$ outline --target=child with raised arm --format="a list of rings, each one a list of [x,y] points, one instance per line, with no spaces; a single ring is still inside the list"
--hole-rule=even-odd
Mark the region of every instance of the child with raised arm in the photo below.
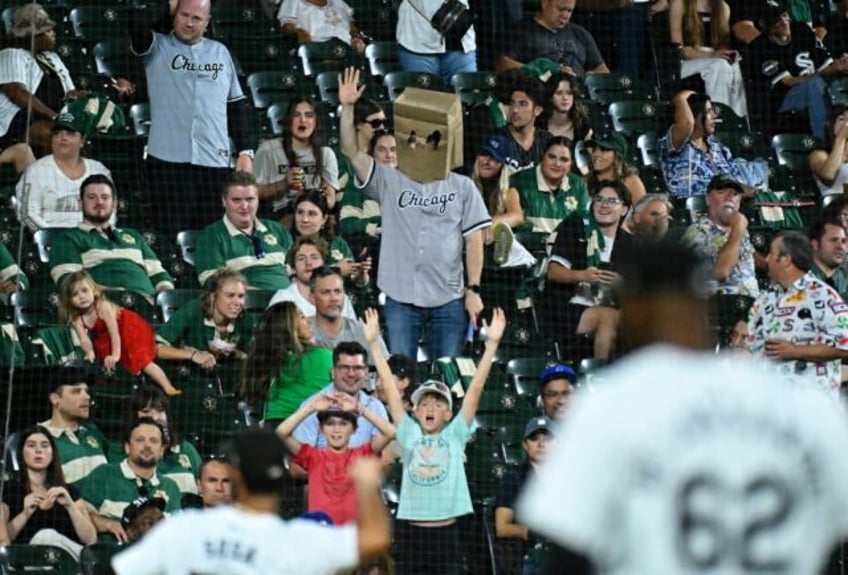
[[[170,397],[183,393],[174,387],[165,373],[154,361],[156,357],[155,337],[151,326],[143,317],[108,300],[88,272],[78,271],[68,275],[62,283],[59,313],[61,321],[69,323],[76,334],[87,361],[92,363],[97,359],[101,359],[107,372],[113,371],[118,363],[135,376],[142,372]]]
[[[396,550],[393,554],[398,572],[405,575],[430,574],[454,575],[462,572],[460,542],[462,538],[457,522],[459,517],[473,512],[464,466],[464,448],[474,430],[473,422],[484,386],[488,378],[493,359],[506,325],[503,309],[495,308],[490,326],[483,322],[488,334],[485,350],[467,390],[458,414],[453,418],[451,391],[445,383],[431,380],[423,383],[412,393],[413,415],[407,414],[398,391],[394,386],[387,385],[384,389],[391,417],[397,428],[397,441],[402,450],[403,473],[395,533]],[[381,381],[392,381],[391,372],[379,346],[379,320],[375,310],[366,310],[364,330]]]
[[[306,470],[308,477],[308,511],[322,511],[332,517],[335,526],[355,521],[357,514],[357,502],[353,483],[347,471],[349,465],[358,458],[375,456],[396,436],[395,426],[374,411],[359,403],[357,399],[339,391],[333,394],[319,393],[303,405],[277,427],[277,434],[282,438],[293,457],[292,462]],[[327,448],[318,448],[300,442],[292,436],[294,429],[311,414],[316,412],[321,431],[327,440]],[[349,448],[349,441],[357,427],[358,416],[366,417],[380,432],[370,442],[354,448]]]

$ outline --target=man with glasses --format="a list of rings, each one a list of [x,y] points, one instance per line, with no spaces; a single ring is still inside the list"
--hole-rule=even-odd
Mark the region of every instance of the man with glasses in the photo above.
[[[742,185],[729,176],[719,175],[712,178],[708,186],[706,197],[707,213],[699,217],[684,233],[682,242],[691,247],[703,258],[712,264],[713,278],[716,283],[714,293],[721,294],[757,296],[759,291],[755,268],[756,262],[763,259],[755,250],[748,234],[748,220],[739,210],[741,198],[744,192]]]
[[[311,318],[313,329],[314,342],[317,346],[335,349],[343,342],[355,342],[367,350],[367,342],[361,325],[358,321],[345,316],[344,312],[346,303],[346,298],[343,278],[338,267],[322,266],[313,271],[310,280],[310,297],[315,307],[315,315]],[[368,365],[373,365],[373,361],[368,352],[364,351]],[[385,343],[381,338],[380,343],[384,353],[387,354]]]
[[[342,392],[355,398],[361,407],[358,413],[363,413],[367,408],[383,419],[388,419],[386,409],[379,399],[364,392],[363,389],[368,378],[368,366],[366,362],[367,351],[359,342],[345,341],[334,348],[333,356],[332,382],[318,393],[329,395]],[[317,414],[312,412],[295,430],[293,436],[298,442],[321,448],[327,448],[327,440],[321,432]],[[374,436],[381,434],[376,426],[360,414],[357,419],[357,427],[349,441],[349,447],[354,448],[371,442]],[[303,405],[307,404],[313,399],[314,395],[304,401]]]
[[[222,219],[206,227],[196,240],[195,265],[200,283],[204,284],[219,268],[228,267],[243,274],[251,289],[277,290],[288,288],[290,281],[286,266],[286,255],[293,242],[290,233],[276,222],[257,218],[258,196],[256,181],[252,175],[245,172],[233,171],[224,180],[221,196],[225,213]]]
[[[139,497],[160,498],[165,501],[165,512],[175,512],[181,510],[181,494],[178,486],[173,480],[157,474],[156,468],[164,453],[164,432],[162,427],[150,418],[140,418],[131,425],[124,441],[125,459],[119,463],[112,463],[100,466],[86,478],[81,487],[81,497],[92,509],[91,517],[99,534],[100,541],[128,542],[128,536],[121,522],[124,509]]]

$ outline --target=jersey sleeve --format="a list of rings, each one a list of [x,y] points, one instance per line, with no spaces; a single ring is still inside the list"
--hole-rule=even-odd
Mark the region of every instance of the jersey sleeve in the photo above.
[[[322,163],[323,169],[322,174],[322,178],[325,184],[338,191],[340,189],[339,178],[339,164],[336,155],[330,147],[322,147]]]
[[[292,459],[292,463],[299,465],[301,467],[308,472],[314,463],[318,450],[308,443],[302,443],[299,452]]]
[[[334,573],[341,569],[354,566],[359,561],[358,548],[358,532],[356,526],[352,524],[339,527],[322,526],[305,520],[300,520],[296,526],[299,542],[302,542],[307,550],[320,541],[320,548],[325,552],[309,552],[304,554],[304,560],[300,567],[299,573]]]
[[[831,344],[838,349],[843,350],[848,350],[848,305],[844,302],[836,291],[828,287],[828,295],[827,302],[823,310],[823,320],[821,325],[828,326],[828,339]]]
[[[194,310],[190,309],[195,303],[189,303],[181,307],[171,316],[167,322],[159,327],[156,332],[156,339],[157,343],[164,344],[173,347],[181,347],[184,342],[185,336],[189,322],[193,320]],[[199,317],[195,319],[202,321]]]
[[[481,229],[491,226],[491,219],[482,196],[479,192],[471,179],[463,176],[456,176],[461,178],[462,191],[463,195],[462,234],[466,236]]]

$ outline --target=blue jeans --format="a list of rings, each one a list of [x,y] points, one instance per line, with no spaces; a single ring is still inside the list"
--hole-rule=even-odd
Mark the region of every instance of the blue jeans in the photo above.
[[[450,86],[451,77],[455,74],[461,72],[477,72],[476,51],[466,53],[459,51],[449,51],[442,54],[423,54],[412,52],[399,45],[399,60],[402,67],[405,71],[423,72],[441,76],[446,85]]]
[[[468,321],[464,305],[464,298],[460,298],[438,307],[426,308],[402,303],[387,297],[384,307],[384,315],[386,323],[389,349],[392,354],[402,354],[413,358],[417,357],[418,342],[423,329],[425,329],[427,349],[430,359],[434,360],[443,357],[458,357],[461,353]]]
[[[821,141],[825,141],[825,133],[827,122],[827,98],[826,94],[827,84],[821,76],[817,76],[812,79],[792,87],[785,95],[779,110],[781,112],[806,110],[813,135]]]

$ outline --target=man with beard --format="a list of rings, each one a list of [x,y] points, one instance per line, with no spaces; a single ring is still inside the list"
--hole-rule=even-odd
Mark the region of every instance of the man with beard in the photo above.
[[[91,517],[100,535],[100,541],[111,541],[128,542],[128,536],[121,522],[124,509],[140,496],[163,499],[166,503],[165,512],[180,511],[181,494],[176,483],[165,477],[158,477],[156,467],[164,452],[163,429],[150,418],[140,418],[132,424],[125,439],[124,449],[127,456],[123,461],[100,466],[82,483],[81,496],[92,509]]]
[[[814,264],[810,271],[813,275],[835,289],[844,300],[848,300],[848,275],[843,266],[846,254],[846,232],[840,220],[819,220],[814,226],[811,232],[810,237],[814,258]]]
[[[730,150],[714,137],[717,117],[710,100],[706,95],[687,90],[676,93],[672,100],[674,115],[673,123],[664,136],[660,138],[657,147],[661,160],[663,175],[670,194],[676,198],[686,198],[692,196],[704,196],[710,179],[719,174],[729,174],[739,181],[744,181],[742,170],[735,165]],[[753,194],[753,188],[744,187],[746,194]]]
[[[85,370],[73,367],[60,367],[47,381],[50,390],[48,398],[52,408],[51,418],[38,424],[43,427],[52,435],[58,449],[58,456],[62,464],[62,469],[65,480],[68,484],[79,488],[79,483],[84,479],[97,467],[108,462],[105,454],[107,447],[104,435],[95,425],[89,422],[91,395],[90,397],[88,383],[89,378]]]
[[[707,189],[706,199],[707,213],[694,222],[686,231],[682,239],[683,243],[691,247],[703,258],[712,264],[713,278],[716,282],[715,293],[720,294],[745,295],[756,297],[759,292],[758,284],[755,273],[755,259],[760,257],[753,248],[748,232],[748,219],[739,211],[740,201],[744,187],[730,176],[718,175],[711,179]]]
[[[51,277],[59,286],[67,274],[83,270],[88,271],[96,282],[106,289],[122,289],[142,294],[152,299],[158,291],[174,289],[173,280],[163,267],[159,259],[140,232],[126,228],[116,228],[109,223],[117,205],[115,185],[107,176],[96,174],[85,179],[80,186],[80,200],[84,220],[75,228],[70,229],[55,240],[51,249],[49,261]]]
[[[373,365],[373,360],[367,352],[368,346],[361,324],[357,321],[344,316],[341,312],[344,308],[346,298],[343,278],[338,268],[327,266],[322,266],[313,270],[310,280],[310,296],[315,307],[315,315],[311,319],[313,329],[315,345],[331,349],[335,349],[340,343],[354,341],[361,345],[365,352],[368,365]],[[380,337],[380,343],[383,353],[388,355],[385,344]]]

